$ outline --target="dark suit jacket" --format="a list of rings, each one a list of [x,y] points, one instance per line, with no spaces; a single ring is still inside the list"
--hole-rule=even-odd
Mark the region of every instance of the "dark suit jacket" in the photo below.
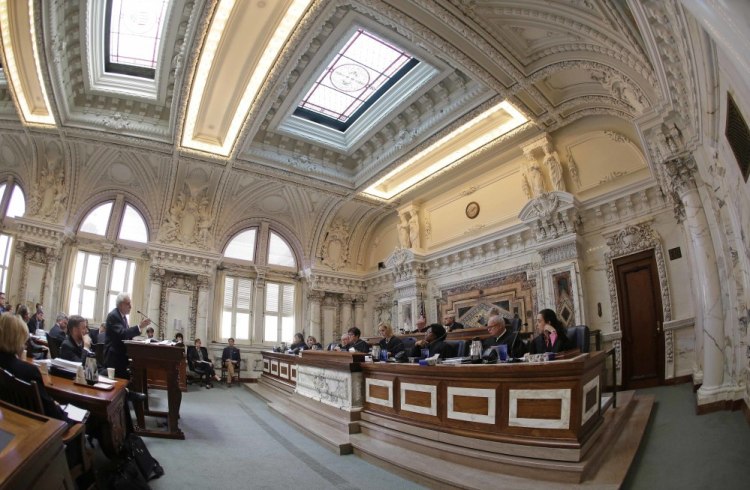
[[[517,339],[515,334],[506,328],[506,329],[502,335],[498,337],[491,337],[484,339],[482,343],[483,351],[491,347],[503,344],[508,345],[508,352],[509,356],[517,358],[522,357],[525,352],[525,347],[521,339]],[[513,352],[510,351],[512,347]]]
[[[48,337],[51,337],[57,339],[62,343],[65,339],[67,335],[65,332],[63,332],[59,325],[56,323],[52,328],[48,334]]]
[[[193,369],[197,372],[202,373],[210,371],[212,366],[200,362],[201,360],[212,364],[206,347],[200,347],[200,351],[202,355],[202,359],[200,359],[198,354],[198,350],[195,346],[191,346],[188,350],[188,358],[193,365]]]
[[[38,329],[44,329],[44,320],[38,320],[36,314],[34,314],[27,323],[27,327],[30,333],[30,334],[34,334],[37,328]]]
[[[14,355],[2,352],[0,352],[0,367],[6,370],[21,380],[28,382],[36,381],[46,417],[47,416],[61,420],[67,421],[66,413],[58,406],[45,390],[40,371],[36,366],[17,359]]]
[[[227,360],[231,359],[237,363],[239,363],[241,359],[239,349],[236,347],[232,347],[228,346],[223,349],[222,356],[222,364]]]
[[[128,378],[127,367],[128,369],[128,359],[124,340],[130,340],[140,334],[140,330],[138,326],[130,327],[117,308],[114,308],[108,315],[106,321],[105,367],[115,368],[115,376],[121,378]]]
[[[429,358],[436,354],[440,354],[440,359],[445,359],[451,357],[453,353],[453,349],[447,344],[442,340],[437,340],[430,343],[427,347],[429,351]],[[421,357],[421,347],[415,345],[412,350],[412,357]]]
[[[454,321],[452,325],[450,326],[446,326],[446,331],[450,332],[456,330],[465,328],[463,324]]]
[[[77,345],[69,335],[65,341],[61,344],[59,353],[59,357],[65,360],[76,362],[81,362],[85,364],[86,352],[81,344],[81,346]]]
[[[370,348],[369,344],[365,341],[363,339],[359,339],[354,343],[347,346],[347,350],[353,347],[357,352],[361,352],[365,353],[369,352]]]
[[[570,349],[568,339],[565,333],[559,332],[558,333],[555,343],[548,348],[543,335],[539,335],[533,339],[529,347],[532,354],[548,352],[552,352],[556,353]]]
[[[402,340],[398,337],[392,336],[387,343],[385,338],[381,339],[379,343],[381,349],[387,350],[390,354],[395,356],[399,352],[404,351],[405,348]]]

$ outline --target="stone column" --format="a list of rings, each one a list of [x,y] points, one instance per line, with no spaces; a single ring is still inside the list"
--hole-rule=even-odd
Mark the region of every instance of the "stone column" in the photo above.
[[[350,295],[343,295],[340,302],[340,315],[341,321],[340,325],[341,329],[341,332],[346,332],[350,327],[354,326],[352,322],[353,318],[353,300],[354,298]]]
[[[355,296],[354,309],[354,325],[358,327],[362,332],[363,335],[365,335],[364,312],[364,304],[366,300],[366,297],[362,295]]]
[[[258,270],[258,274],[254,283],[255,290],[254,293],[253,316],[251,338],[251,343],[256,344],[264,343],[264,332],[265,290],[265,271]],[[285,339],[279,339],[279,343],[281,340],[286,341]]]
[[[321,302],[323,298],[323,293],[319,291],[309,291],[307,295],[309,310],[309,322],[307,330],[309,335],[314,336],[321,343]]]
[[[196,330],[195,337],[206,339],[205,343],[208,344],[209,339],[213,339],[215,336],[214,332],[208,332],[208,327],[209,303],[208,299],[209,295],[210,277],[201,275],[197,277],[197,292],[196,325]]]
[[[154,325],[154,336],[159,339],[163,340],[166,333],[165,328],[160,328],[163,324],[163,320],[160,315],[161,309],[161,303],[160,305],[162,287],[162,283],[165,272],[163,269],[151,268],[150,274],[149,289],[148,316],[159,325]]]
[[[723,324],[724,318],[717,262],[707,220],[698,191],[694,176],[696,165],[692,156],[673,158],[664,163],[666,173],[670,179],[673,195],[680,199],[676,203],[684,218],[683,222],[688,240],[692,242],[694,261],[693,279],[699,281],[695,289],[699,295],[695,299],[702,316],[703,330],[703,383],[697,394],[699,405],[724,400],[724,381],[725,361],[724,356],[725,340]]]

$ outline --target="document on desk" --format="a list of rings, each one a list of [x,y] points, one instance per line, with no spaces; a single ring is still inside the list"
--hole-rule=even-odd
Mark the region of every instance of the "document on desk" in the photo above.
[[[89,411],[76,406],[71,404],[69,404],[62,407],[66,414],[69,419],[80,423],[84,423],[88,417]]]

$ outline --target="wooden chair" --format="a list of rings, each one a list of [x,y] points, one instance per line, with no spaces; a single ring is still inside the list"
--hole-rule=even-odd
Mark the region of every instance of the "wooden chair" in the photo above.
[[[43,415],[44,411],[42,402],[36,381],[27,382],[16,377],[0,367],[0,399],[10,403],[20,408]],[[69,464],[70,477],[75,480],[92,470],[93,459],[92,454],[85,448],[85,424],[77,423],[70,426],[63,435],[63,443],[68,447],[80,448],[80,457],[74,465]]]
[[[228,372],[226,365],[221,361],[221,358],[217,358],[221,364],[221,374],[220,376],[222,384],[227,382]],[[241,358],[235,369],[233,378],[231,383],[240,382],[240,372],[242,368],[242,361]]]
[[[62,342],[62,341],[56,338],[50,337],[48,339],[48,346],[49,350],[50,358],[54,359],[58,357]]]

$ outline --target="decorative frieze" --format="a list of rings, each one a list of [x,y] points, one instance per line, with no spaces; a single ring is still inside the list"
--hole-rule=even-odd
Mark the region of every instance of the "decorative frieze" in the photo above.
[[[575,197],[567,192],[553,191],[534,198],[523,207],[518,218],[525,223],[535,234],[537,242],[541,242],[558,238],[569,233],[576,233],[583,222],[578,210],[580,205]]]

